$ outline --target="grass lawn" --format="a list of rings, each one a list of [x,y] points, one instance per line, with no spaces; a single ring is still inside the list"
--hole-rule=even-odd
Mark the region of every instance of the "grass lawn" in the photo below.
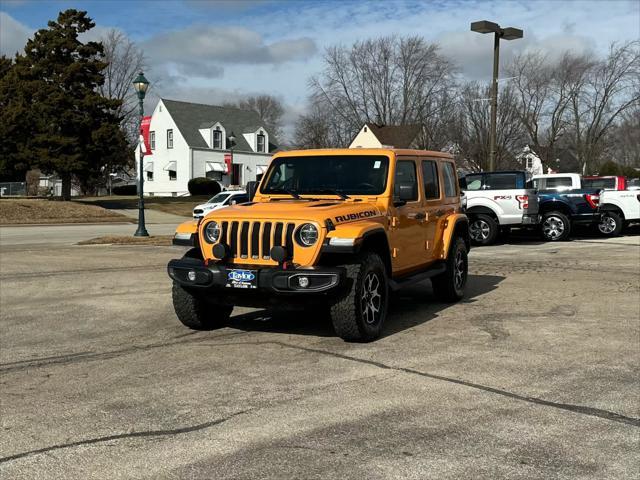
[[[206,202],[212,196],[189,196],[187,197],[145,197],[145,208],[186,217],[191,217],[193,208],[198,204]],[[111,196],[109,197],[85,197],[74,200],[74,202],[92,205],[97,205],[106,208],[118,210],[119,209],[136,209],[138,205],[138,200],[136,196]]]
[[[84,204],[80,203],[41,199],[0,199],[0,224],[5,225],[28,224],[71,223],[94,223],[117,222],[132,222],[128,217],[96,205]]]
[[[78,242],[78,245],[97,245],[101,244],[124,245],[150,245],[163,246],[172,245],[173,235],[159,235],[157,236],[142,237],[126,236],[104,236]]]

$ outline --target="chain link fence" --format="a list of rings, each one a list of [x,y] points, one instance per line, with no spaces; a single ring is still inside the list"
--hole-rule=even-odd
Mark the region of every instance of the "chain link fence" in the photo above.
[[[26,182],[0,182],[0,196],[4,197],[5,196],[26,196]]]

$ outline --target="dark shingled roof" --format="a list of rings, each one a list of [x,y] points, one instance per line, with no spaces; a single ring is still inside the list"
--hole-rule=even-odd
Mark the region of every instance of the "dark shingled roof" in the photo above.
[[[218,122],[222,124],[225,129],[227,137],[232,131],[237,139],[233,149],[238,151],[253,152],[253,150],[249,145],[242,134],[255,132],[264,123],[256,112],[229,107],[224,107],[165,99],[161,99],[188,145],[195,148],[209,148],[199,131],[200,128],[207,128]],[[269,135],[269,153],[277,150],[276,140],[271,133],[265,128]]]
[[[379,126],[372,123],[365,124],[381,143],[383,145],[393,146],[395,148],[411,148],[413,143],[420,131],[420,125]]]

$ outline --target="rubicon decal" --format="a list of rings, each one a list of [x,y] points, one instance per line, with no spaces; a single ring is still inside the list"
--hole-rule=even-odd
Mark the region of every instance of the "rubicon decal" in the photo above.
[[[346,222],[351,220],[355,220],[377,216],[378,214],[374,209],[365,211],[354,213],[344,215],[340,215],[335,217],[335,222],[337,223]]]

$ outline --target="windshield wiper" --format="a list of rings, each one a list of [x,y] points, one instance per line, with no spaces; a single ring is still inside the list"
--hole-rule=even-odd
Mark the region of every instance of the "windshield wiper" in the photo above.
[[[351,198],[346,194],[338,190],[333,189],[329,188],[322,188],[318,189],[314,189],[311,193],[320,194],[331,194],[339,196],[342,200],[347,200]]]
[[[270,193],[285,193],[291,195],[293,198],[298,200],[302,198],[300,196],[296,191],[288,189],[281,188],[279,189],[273,189],[267,192]]]

